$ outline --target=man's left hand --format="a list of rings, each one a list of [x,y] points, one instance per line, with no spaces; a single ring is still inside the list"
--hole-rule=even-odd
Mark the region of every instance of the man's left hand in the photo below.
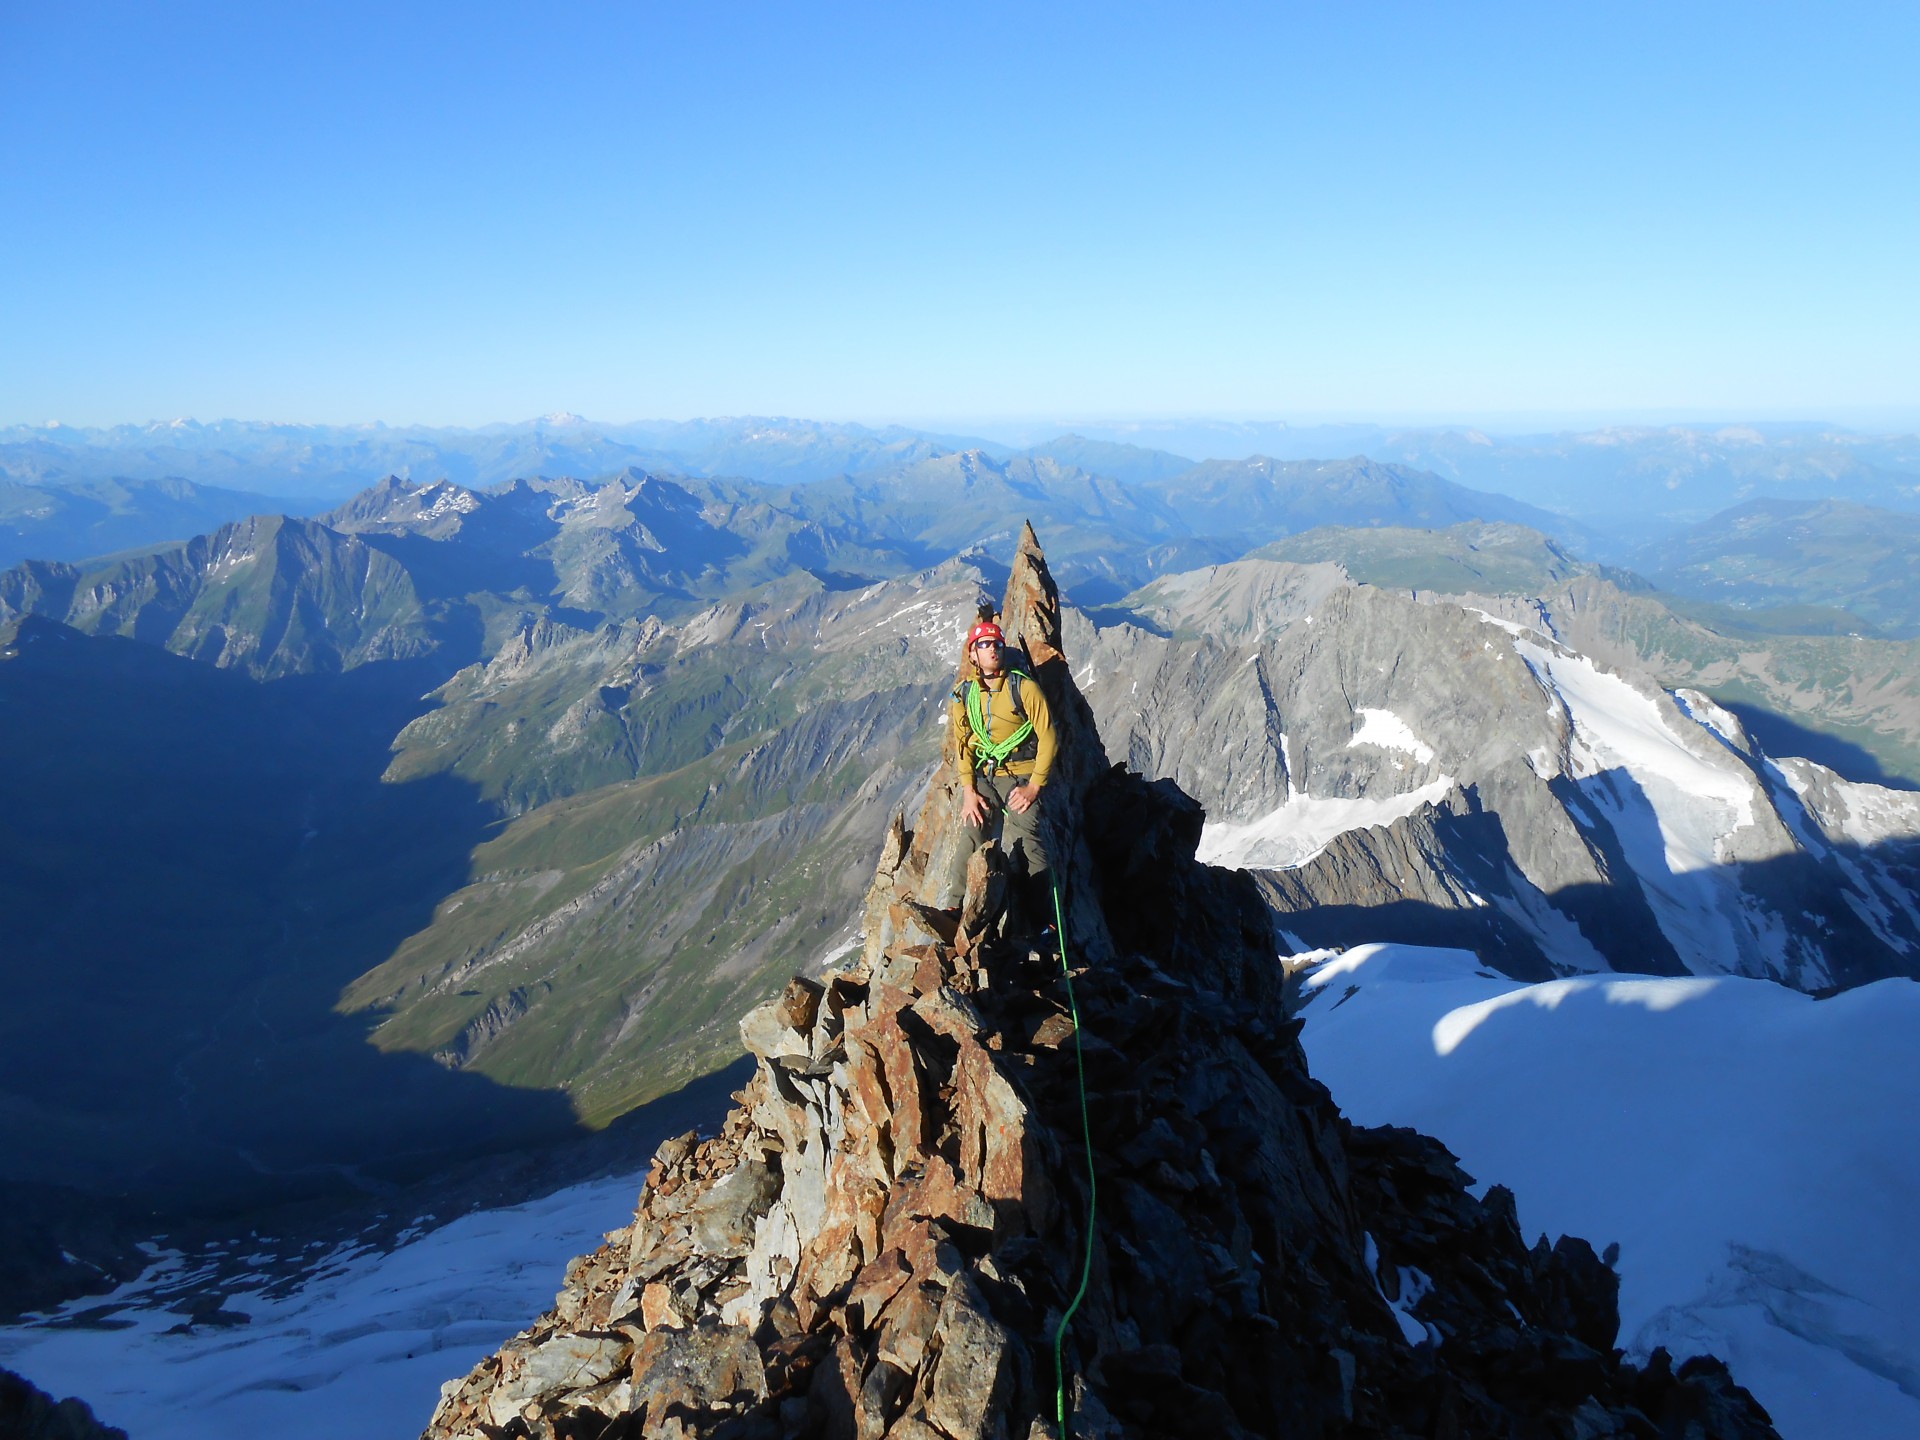
[[[1007,807],[1015,813],[1025,813],[1039,801],[1040,793],[1038,788],[1029,783],[1021,783],[1008,792]]]

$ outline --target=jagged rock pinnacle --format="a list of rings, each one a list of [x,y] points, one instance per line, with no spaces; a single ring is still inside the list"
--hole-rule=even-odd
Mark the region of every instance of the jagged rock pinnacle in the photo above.
[[[671,1140],[657,1153],[632,1222],[571,1267],[554,1309],[445,1392],[428,1437],[818,1436],[1033,1440],[1054,1433],[1054,1339],[1083,1273],[1090,1282],[1062,1346],[1070,1431],[1081,1436],[1771,1436],[1765,1414],[1715,1361],[1633,1368],[1614,1349],[1616,1279],[1582,1240],[1524,1246],[1510,1196],[1496,1185],[1483,1203],[1441,1145],[1412,1131],[1352,1128],[1308,1073],[1283,997],[1268,914],[1245,877],[1194,863],[1202,812],[1174,786],[1109,769],[1060,645],[1059,598],[1031,527],[1024,532],[1001,612],[1010,642],[1023,645],[1060,725],[1063,752],[1044,802],[1070,895],[1067,939],[1080,1034],[1058,956],[1023,944],[993,849],[975,855],[959,922],[919,906],[916,891],[957,826],[950,755],[912,831],[894,822],[869,897],[863,959],[820,983],[798,978],[740,1026],[759,1067],[717,1136]]]

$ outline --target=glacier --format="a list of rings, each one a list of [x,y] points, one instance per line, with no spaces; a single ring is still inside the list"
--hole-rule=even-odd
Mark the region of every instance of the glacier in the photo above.
[[[1622,1346],[1641,1359],[1661,1345],[1675,1356],[1717,1353],[1765,1405],[1788,1440],[1845,1434],[1855,1440],[1901,1440],[1920,1433],[1920,1318],[1910,1301],[1920,1284],[1920,1161],[1907,1098],[1920,1091],[1920,983],[1887,979],[1820,1000],[1770,981],[1730,976],[1657,978],[1592,976],[1529,984],[1494,975],[1472,952],[1371,944],[1303,958],[1304,1040],[1312,1070],[1356,1124],[1412,1126],[1440,1138],[1479,1181],[1512,1189],[1524,1230],[1618,1244]]]

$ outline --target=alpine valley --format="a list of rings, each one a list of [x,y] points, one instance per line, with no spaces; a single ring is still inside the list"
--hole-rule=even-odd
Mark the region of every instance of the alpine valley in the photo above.
[[[1906,1227],[1920,1173],[1890,1126],[1920,968],[1920,614],[1899,569],[1920,483],[1911,441],[1831,432],[1673,431],[1495,440],[1454,432],[1340,434],[1348,460],[1302,454],[1315,432],[1255,436],[1274,454],[1176,455],[1233,441],[1215,432],[1070,435],[1020,448],[925,432],[752,419],[618,428],[559,418],[471,433],[193,425],[0,433],[0,745],[0,914],[7,916],[0,1363],[134,1434],[488,1434],[1043,1435],[1053,1420],[1052,1338],[1087,1253],[1095,1276],[1069,1349],[1076,1434],[1541,1434],[1896,1436],[1920,1431],[1920,1334],[1902,1317],[1920,1253]],[[999,935],[994,875],[978,873],[957,933],[912,901],[953,820],[945,709],[966,625],[983,596],[1001,606],[1069,733],[1056,810],[1081,1037],[1060,974]],[[1620,506],[1604,513],[1571,500],[1608,464]],[[1069,1077],[1083,1037],[1091,1156]],[[1105,1228],[1083,1228],[1094,1175]]]

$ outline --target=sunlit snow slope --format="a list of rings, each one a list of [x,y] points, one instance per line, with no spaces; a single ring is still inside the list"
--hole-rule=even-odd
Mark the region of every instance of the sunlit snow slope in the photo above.
[[[1662,1345],[1674,1354],[1717,1353],[1763,1402],[1789,1440],[1920,1436],[1920,1233],[1920,1153],[1913,1144],[1912,1097],[1920,1093],[1920,983],[1892,978],[1819,1001],[1774,983],[1740,978],[1578,978],[1526,985],[1494,975],[1466,952],[1369,944],[1324,961],[1308,975],[1305,1040],[1312,1069],[1356,1123],[1411,1125],[1441,1138],[1480,1181],[1514,1190],[1523,1229],[1618,1243],[1623,1345],[1642,1356]]]
[[[313,1275],[280,1299],[240,1288],[227,1295],[225,1309],[250,1316],[248,1324],[169,1335],[183,1317],[141,1299],[182,1279],[180,1257],[161,1257],[147,1274],[114,1294],[73,1304],[63,1318],[121,1301],[112,1329],[15,1327],[0,1330],[0,1362],[56,1396],[79,1395],[101,1420],[143,1440],[233,1440],[271,1435],[278,1440],[410,1440],[428,1423],[443,1383],[500,1345],[550,1304],[569,1260],[595,1246],[609,1223],[630,1209],[642,1177],[635,1175],[578,1185],[531,1203],[469,1215],[386,1253],[353,1249],[317,1261]]]

